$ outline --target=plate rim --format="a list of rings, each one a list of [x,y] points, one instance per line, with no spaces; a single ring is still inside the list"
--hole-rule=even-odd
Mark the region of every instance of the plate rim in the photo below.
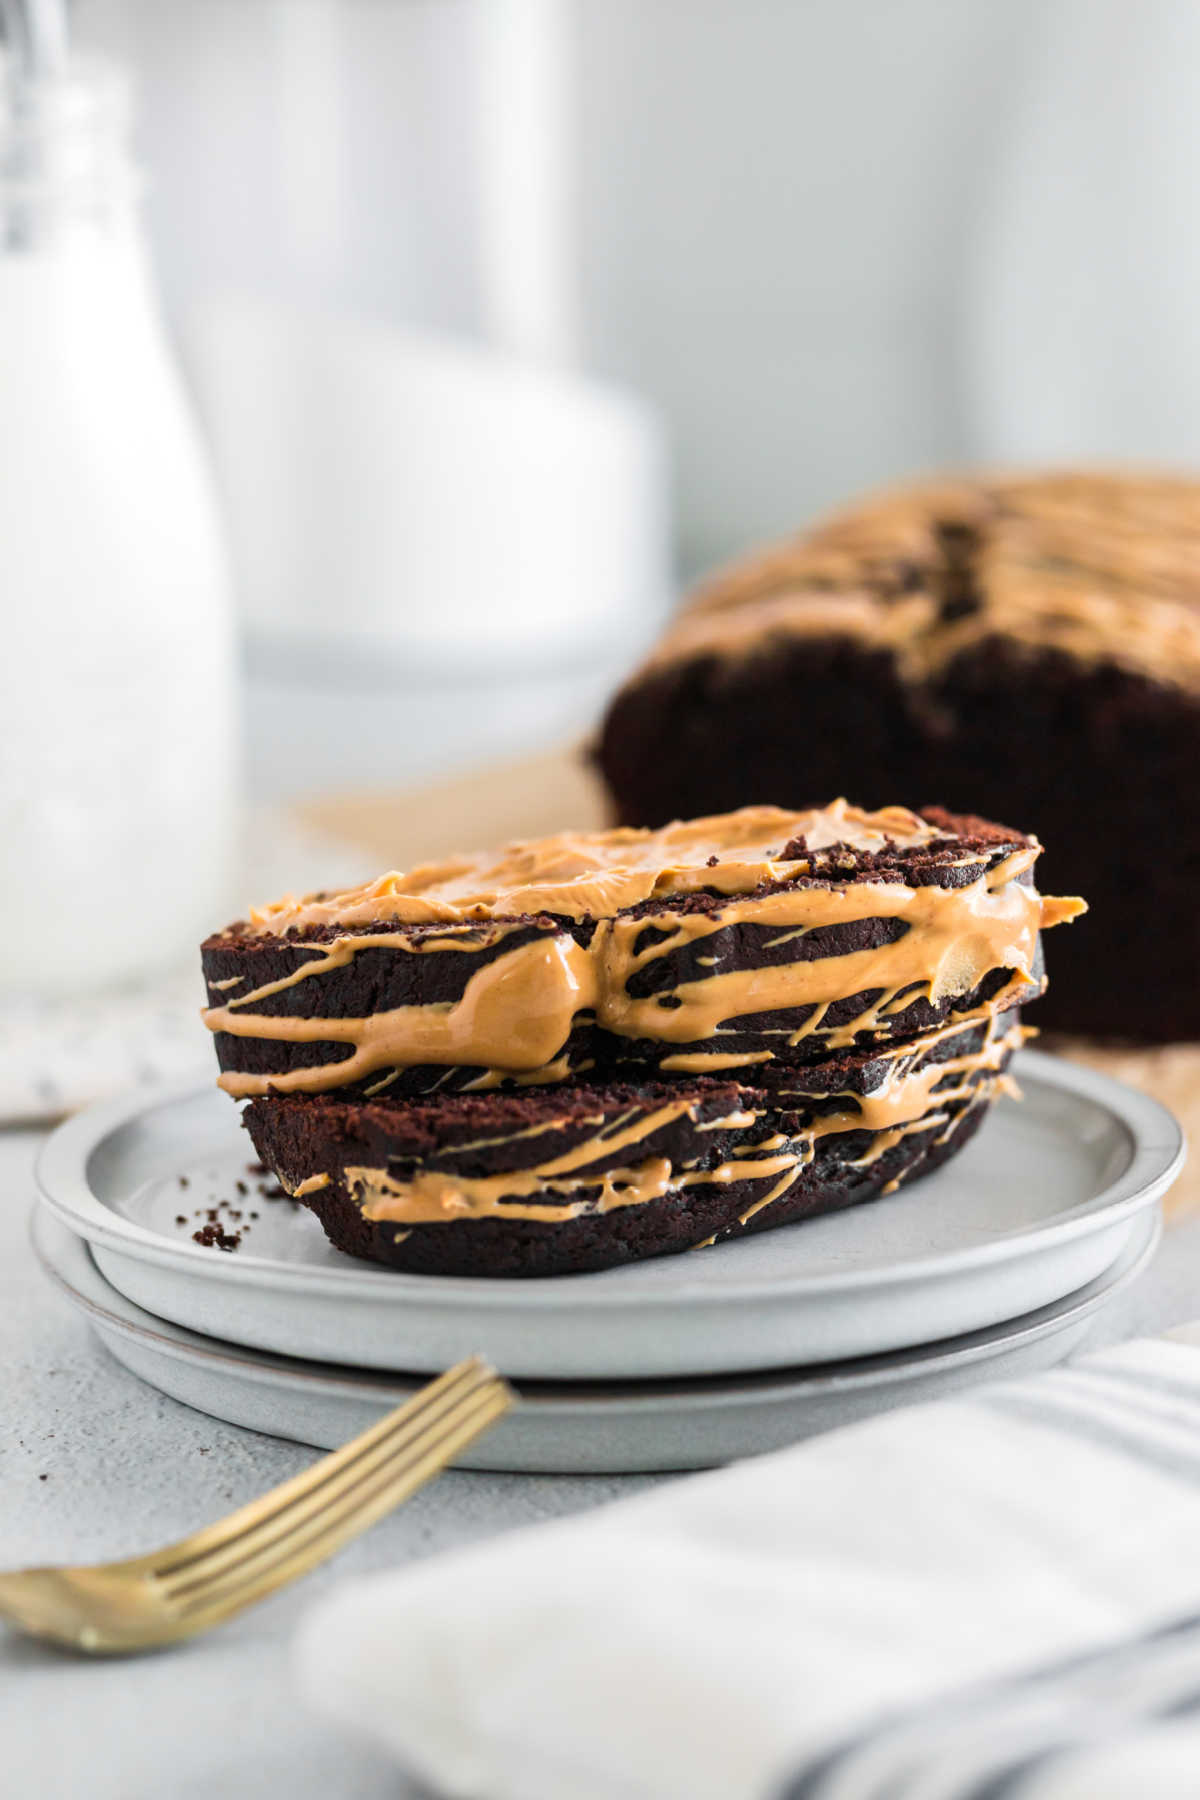
[[[521,1408],[552,1416],[556,1409],[586,1405],[590,1411],[654,1408],[657,1403],[734,1406],[761,1394],[775,1400],[833,1395],[884,1386],[909,1374],[933,1375],[1025,1347],[1087,1319],[1142,1274],[1159,1248],[1164,1228],[1160,1209],[1149,1215],[1141,1242],[1126,1242],[1109,1268],[1062,1299],[993,1326],[918,1345],[827,1363],[689,1377],[652,1377],[645,1380],[552,1381],[511,1377]],[[29,1220],[29,1236],[40,1270],[94,1328],[153,1345],[158,1353],[184,1362],[202,1359],[214,1365],[252,1366],[260,1374],[333,1394],[339,1391],[361,1394],[364,1386],[403,1396],[435,1378],[422,1373],[329,1365],[212,1337],[148,1312],[109,1283],[93,1259],[89,1242],[37,1202]],[[81,1289],[61,1267],[62,1251],[79,1257],[85,1280],[95,1284],[102,1299]],[[61,1234],[61,1252],[45,1245],[46,1226]]]
[[[219,1091],[193,1082],[131,1093],[87,1108],[60,1125],[43,1144],[35,1163],[35,1182],[40,1199],[69,1230],[92,1244],[204,1280],[315,1295],[370,1299],[420,1294],[423,1303],[502,1310],[512,1304],[514,1287],[527,1311],[560,1312],[580,1305],[580,1276],[568,1275],[514,1283],[489,1278],[408,1274],[366,1265],[324,1269],[248,1255],[243,1261],[202,1259],[190,1246],[173,1243],[113,1211],[92,1190],[87,1179],[87,1161],[104,1139],[145,1113],[165,1110]],[[1160,1101],[1103,1073],[1043,1052],[1022,1050],[1013,1063],[1018,1076],[1101,1107],[1119,1122],[1130,1138],[1131,1156],[1122,1173],[1095,1194],[1048,1221],[944,1252],[873,1267],[787,1277],[775,1282],[732,1278],[720,1286],[683,1283],[671,1293],[632,1295],[613,1285],[589,1290],[587,1306],[601,1312],[694,1305],[715,1307],[818,1293],[823,1297],[940,1280],[1041,1252],[1133,1217],[1165,1192],[1184,1165],[1187,1145],[1179,1122]]]

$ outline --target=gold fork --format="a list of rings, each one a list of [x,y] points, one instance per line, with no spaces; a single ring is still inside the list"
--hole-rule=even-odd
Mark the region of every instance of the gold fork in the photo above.
[[[455,1366],[373,1427],[300,1474],[209,1527],[145,1556],[101,1565],[36,1568],[0,1574],[0,1617],[30,1635],[92,1653],[133,1652],[161,1647],[218,1625],[310,1570],[375,1523],[435,1475],[514,1404],[514,1394],[484,1361],[474,1357]]]

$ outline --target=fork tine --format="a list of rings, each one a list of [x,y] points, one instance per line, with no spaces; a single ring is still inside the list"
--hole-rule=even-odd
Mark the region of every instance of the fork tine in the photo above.
[[[283,1541],[322,1529],[322,1523],[370,1487],[419,1459],[429,1445],[436,1445],[465,1418],[473,1418],[478,1411],[487,1411],[491,1419],[491,1399],[499,1400],[505,1410],[511,1398],[501,1381],[490,1383],[457,1396],[414,1424],[404,1421],[402,1430],[322,1481],[318,1487],[267,1514],[249,1530],[229,1539],[201,1557],[159,1579],[168,1597],[181,1602],[194,1590],[230,1577],[237,1581],[241,1570],[264,1555],[274,1555]]]
[[[408,1402],[320,1461],[219,1521],[138,1561],[143,1569],[169,1587],[179,1578],[186,1581],[202,1564],[248,1542],[258,1531],[270,1531],[291,1508],[304,1506],[313,1496],[320,1496],[331,1482],[424,1429],[460,1400],[500,1380],[482,1359],[470,1358],[420,1390]]]
[[[511,1394],[500,1386],[471,1397],[451,1417],[430,1428],[418,1443],[407,1447],[390,1463],[353,1483],[339,1498],[319,1513],[289,1529],[241,1563],[204,1578],[174,1597],[181,1615],[197,1629],[241,1611],[311,1569],[379,1520],[442,1468],[511,1405]]]

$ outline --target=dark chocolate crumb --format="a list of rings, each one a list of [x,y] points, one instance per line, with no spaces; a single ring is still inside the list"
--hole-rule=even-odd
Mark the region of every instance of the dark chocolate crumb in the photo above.
[[[176,1215],[175,1222],[178,1226],[185,1226],[188,1222],[187,1215]]]
[[[184,1175],[180,1175],[178,1178],[178,1184],[181,1189],[186,1189],[190,1186],[189,1178]]]
[[[226,1233],[216,1224],[210,1223],[193,1233],[193,1240],[205,1247],[215,1247],[226,1252],[231,1252],[237,1249],[241,1241],[241,1233]]]
[[[247,1183],[240,1179],[236,1181],[236,1188],[239,1195],[246,1196],[250,1191]]]

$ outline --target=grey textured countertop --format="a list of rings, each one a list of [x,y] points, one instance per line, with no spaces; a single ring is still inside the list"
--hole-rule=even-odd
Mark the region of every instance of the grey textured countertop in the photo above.
[[[342,1576],[391,1566],[482,1537],[589,1507],[646,1486],[651,1478],[537,1477],[459,1473],[445,1476],[316,1575],[209,1638],[153,1658],[97,1663],[66,1658],[0,1631],[0,1786],[17,1800],[36,1795],[101,1800],[234,1800],[286,1792],[291,1800],[395,1800],[409,1792],[385,1759],[328,1729],[297,1701],[289,1672],[289,1645],[294,1624],[317,1591]],[[314,1452],[208,1419],[145,1387],[110,1358],[40,1273],[27,1239],[37,1132],[0,1132],[0,1335],[3,1399],[0,1405],[0,1566],[107,1558],[146,1549],[209,1521],[304,1467]],[[1151,1269],[1094,1322],[1089,1342],[1097,1345],[1200,1317],[1200,1219],[1171,1229]]]

